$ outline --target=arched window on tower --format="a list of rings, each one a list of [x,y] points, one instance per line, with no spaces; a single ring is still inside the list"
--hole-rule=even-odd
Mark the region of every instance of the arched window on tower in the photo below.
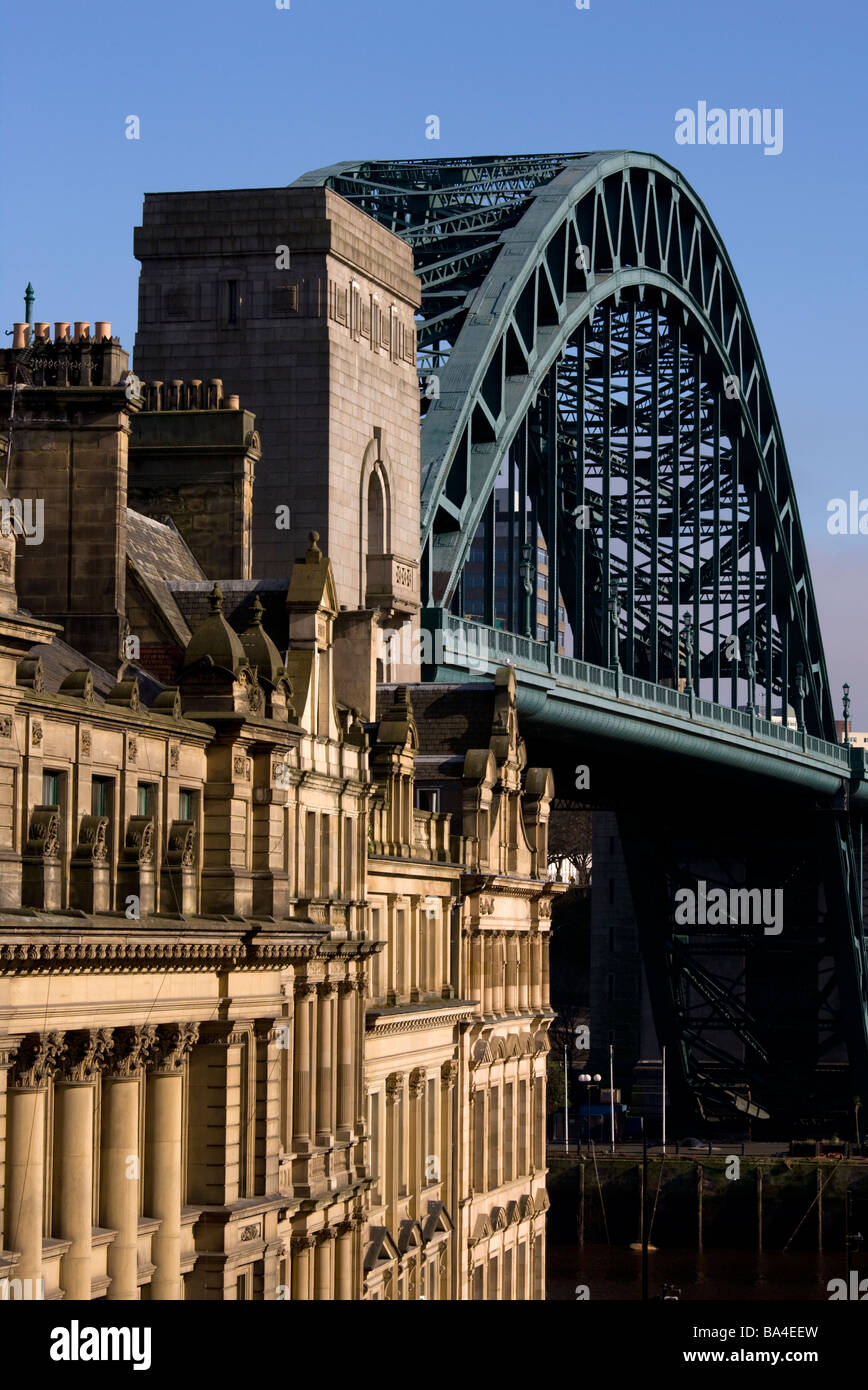
[[[386,534],[385,521],[386,517],[385,500],[382,481],[377,470],[371,473],[368,486],[367,517],[368,555],[382,555],[386,553]]]

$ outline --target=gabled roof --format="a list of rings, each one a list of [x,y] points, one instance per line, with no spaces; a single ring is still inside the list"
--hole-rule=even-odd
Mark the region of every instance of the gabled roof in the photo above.
[[[183,647],[190,641],[191,630],[184,618],[167,584],[168,580],[204,581],[206,576],[169,517],[163,524],[127,507],[127,561],[141,586],[150,598],[177,641]]]

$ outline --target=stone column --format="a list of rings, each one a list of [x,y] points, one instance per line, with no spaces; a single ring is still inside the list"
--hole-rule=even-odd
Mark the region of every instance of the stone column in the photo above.
[[[542,941],[538,926],[533,926],[529,940],[530,948],[530,1006],[532,1010],[539,1011],[542,1006]]]
[[[400,1138],[398,1121],[399,1109],[403,1092],[404,1076],[399,1073],[392,1073],[387,1077],[385,1089],[386,1097],[385,1152],[385,1195],[387,1210],[387,1222],[393,1229],[396,1218],[401,1166]]]
[[[94,1167],[93,1137],[96,1083],[106,1055],[113,1047],[111,1029],[89,1029],[66,1033],[67,1047],[55,1085],[54,1110],[55,1127],[52,1234],[72,1243],[60,1261],[60,1282],[66,1298],[73,1301],[85,1301],[91,1298],[91,1260],[93,1217]]]
[[[297,1152],[308,1151],[312,1142],[310,1119],[311,1097],[311,1013],[317,988],[313,983],[302,981],[295,986],[295,1042],[293,1062],[293,1089],[294,1107],[292,1148]]]
[[[281,1078],[277,1046],[279,1019],[255,1019],[253,1044],[256,1068],[255,1087],[254,1163],[252,1167],[253,1195],[259,1196],[277,1192],[279,1181],[280,1120],[280,1088]]]
[[[7,1133],[7,1178],[4,1247],[20,1254],[14,1277],[37,1280],[42,1277],[42,1249],[44,1182],[44,1163],[47,1084],[65,1050],[64,1034],[57,1032],[27,1035],[19,1045],[9,1080]]]
[[[8,1100],[7,1075],[12,1063],[16,1047],[16,1039],[6,1038],[0,1041],[0,1247],[2,1247],[5,1228],[6,1157],[8,1136],[7,1127],[7,1106]]]
[[[506,997],[505,1004],[507,1012],[517,1012],[519,992],[518,940],[515,932],[511,932],[506,935],[505,941],[506,955]]]
[[[138,1229],[140,1180],[139,1135],[139,1113],[141,1082],[147,1057],[155,1043],[156,1029],[152,1024],[141,1027],[115,1029],[113,1050],[102,1086],[100,1199],[100,1225],[118,1232],[107,1253],[107,1271],[111,1281],[106,1297],[110,1301],[133,1301],[137,1299]]]
[[[492,989],[493,1011],[497,1014],[503,1014],[505,1010],[504,1002],[506,966],[504,945],[506,933],[499,931],[491,935],[492,963]]]
[[[458,1064],[454,1061],[447,1061],[441,1065],[441,1118],[440,1122],[441,1188],[441,1198],[450,1212],[455,1210],[455,1203],[453,1199],[453,1183],[455,1168],[454,1146],[455,1142],[454,1123],[454,1088],[458,1073]]]
[[[528,934],[523,933],[516,935],[516,949],[518,957],[518,1007],[520,1012],[525,1013],[529,1010],[529,995],[530,939]]]
[[[481,932],[482,956],[482,1010],[484,1015],[491,1015],[494,1009],[493,1000],[493,969],[494,965],[493,934],[489,932]]]
[[[334,1244],[337,1234],[336,1227],[326,1226],[318,1233],[315,1251],[315,1300],[320,1301],[332,1301],[334,1297],[333,1282]]]
[[[316,1129],[316,1144],[329,1147],[333,1141],[334,1129],[334,1111],[333,1098],[334,1080],[333,1057],[333,1025],[334,1021],[335,985],[330,981],[325,981],[318,987],[318,1039],[317,1062]]]
[[[355,1008],[356,1018],[356,1064],[355,1068],[356,1084],[356,1115],[355,1132],[357,1137],[367,1133],[367,1108],[363,1060],[365,1053],[365,1029],[366,985],[364,974],[353,982],[358,996]]]
[[[341,1301],[353,1301],[354,1233],[355,1228],[353,1220],[345,1220],[336,1227],[337,1237],[335,1251],[335,1299]]]
[[[336,1120],[336,1136],[339,1140],[348,1141],[353,1137],[353,1123],[355,1115],[354,1088],[354,1065],[356,1040],[355,1011],[356,991],[354,981],[346,980],[339,984],[338,1021],[337,1115]]]
[[[182,1180],[183,1085],[182,1072],[186,1057],[198,1039],[198,1023],[188,1023],[181,1025],[159,1025],[154,1057],[150,1063],[147,1087],[146,1145],[145,1172],[147,1187],[147,1214],[160,1220],[161,1224],[152,1241],[152,1259],[156,1267],[151,1283],[151,1299],[157,1301],[181,1300],[181,1230]]]
[[[311,1297],[311,1272],[314,1237],[310,1235],[292,1236],[291,1243],[291,1301],[309,1301]]]
[[[540,947],[541,965],[540,969],[541,979],[541,1005],[544,1009],[549,1006],[550,998],[550,971],[549,948],[550,935],[548,929],[544,934],[540,932]]]
[[[408,1138],[409,1155],[408,1160],[408,1191],[412,1199],[411,1214],[420,1222],[424,1216],[421,1207],[421,1192],[424,1185],[425,1157],[423,1125],[423,1100],[425,1092],[426,1076],[424,1069],[414,1069],[410,1074],[408,1084],[409,1133]]]

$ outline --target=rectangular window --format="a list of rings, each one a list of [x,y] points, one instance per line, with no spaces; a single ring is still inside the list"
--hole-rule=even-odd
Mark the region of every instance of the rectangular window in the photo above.
[[[60,806],[60,784],[61,774],[54,771],[43,771],[42,786],[42,804],[48,806]]]
[[[417,787],[415,790],[415,801],[417,809],[435,813],[439,811],[439,802],[440,792],[439,788],[421,788]]]
[[[238,284],[237,280],[228,280],[225,284],[225,319],[227,324],[233,324],[237,323],[238,315]]]
[[[190,789],[180,788],[179,793],[178,812],[180,820],[194,820],[195,796],[195,792]]]
[[[156,801],[156,787],[149,783],[138,783],[137,792],[137,815],[143,817],[153,817]]]
[[[544,642],[548,640],[548,631],[547,626],[541,624],[537,624],[536,634],[536,641]]]
[[[110,816],[111,794],[114,779],[101,777],[92,777],[91,814],[97,816]]]

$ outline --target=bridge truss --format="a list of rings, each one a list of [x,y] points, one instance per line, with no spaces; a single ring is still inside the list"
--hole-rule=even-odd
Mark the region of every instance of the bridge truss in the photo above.
[[[795,726],[807,737],[836,742],[835,718],[805,546],[782,434],[753,324],[726,250],[701,201],[677,171],[653,155],[619,151],[462,159],[344,163],[305,175],[297,185],[327,184],[411,244],[423,288],[417,347],[421,402],[423,603],[600,667]],[[703,1111],[772,1112],[794,1036],[778,1010],[766,1028],[755,1014],[770,990],[755,985],[774,946],[725,944],[742,961],[723,988],[712,976],[708,938],[685,940],[672,927],[673,888],[689,871],[685,826],[673,819],[650,861],[635,815],[625,811],[622,828],[631,877],[655,888],[634,895],[659,1036],[681,1056],[683,1091]],[[846,1086],[868,1086],[868,974],[860,886],[845,782],[810,836],[815,859],[791,872],[801,883],[800,968],[787,974],[790,1009],[812,1019],[798,1083],[813,1105],[835,1047],[849,1058]]]

